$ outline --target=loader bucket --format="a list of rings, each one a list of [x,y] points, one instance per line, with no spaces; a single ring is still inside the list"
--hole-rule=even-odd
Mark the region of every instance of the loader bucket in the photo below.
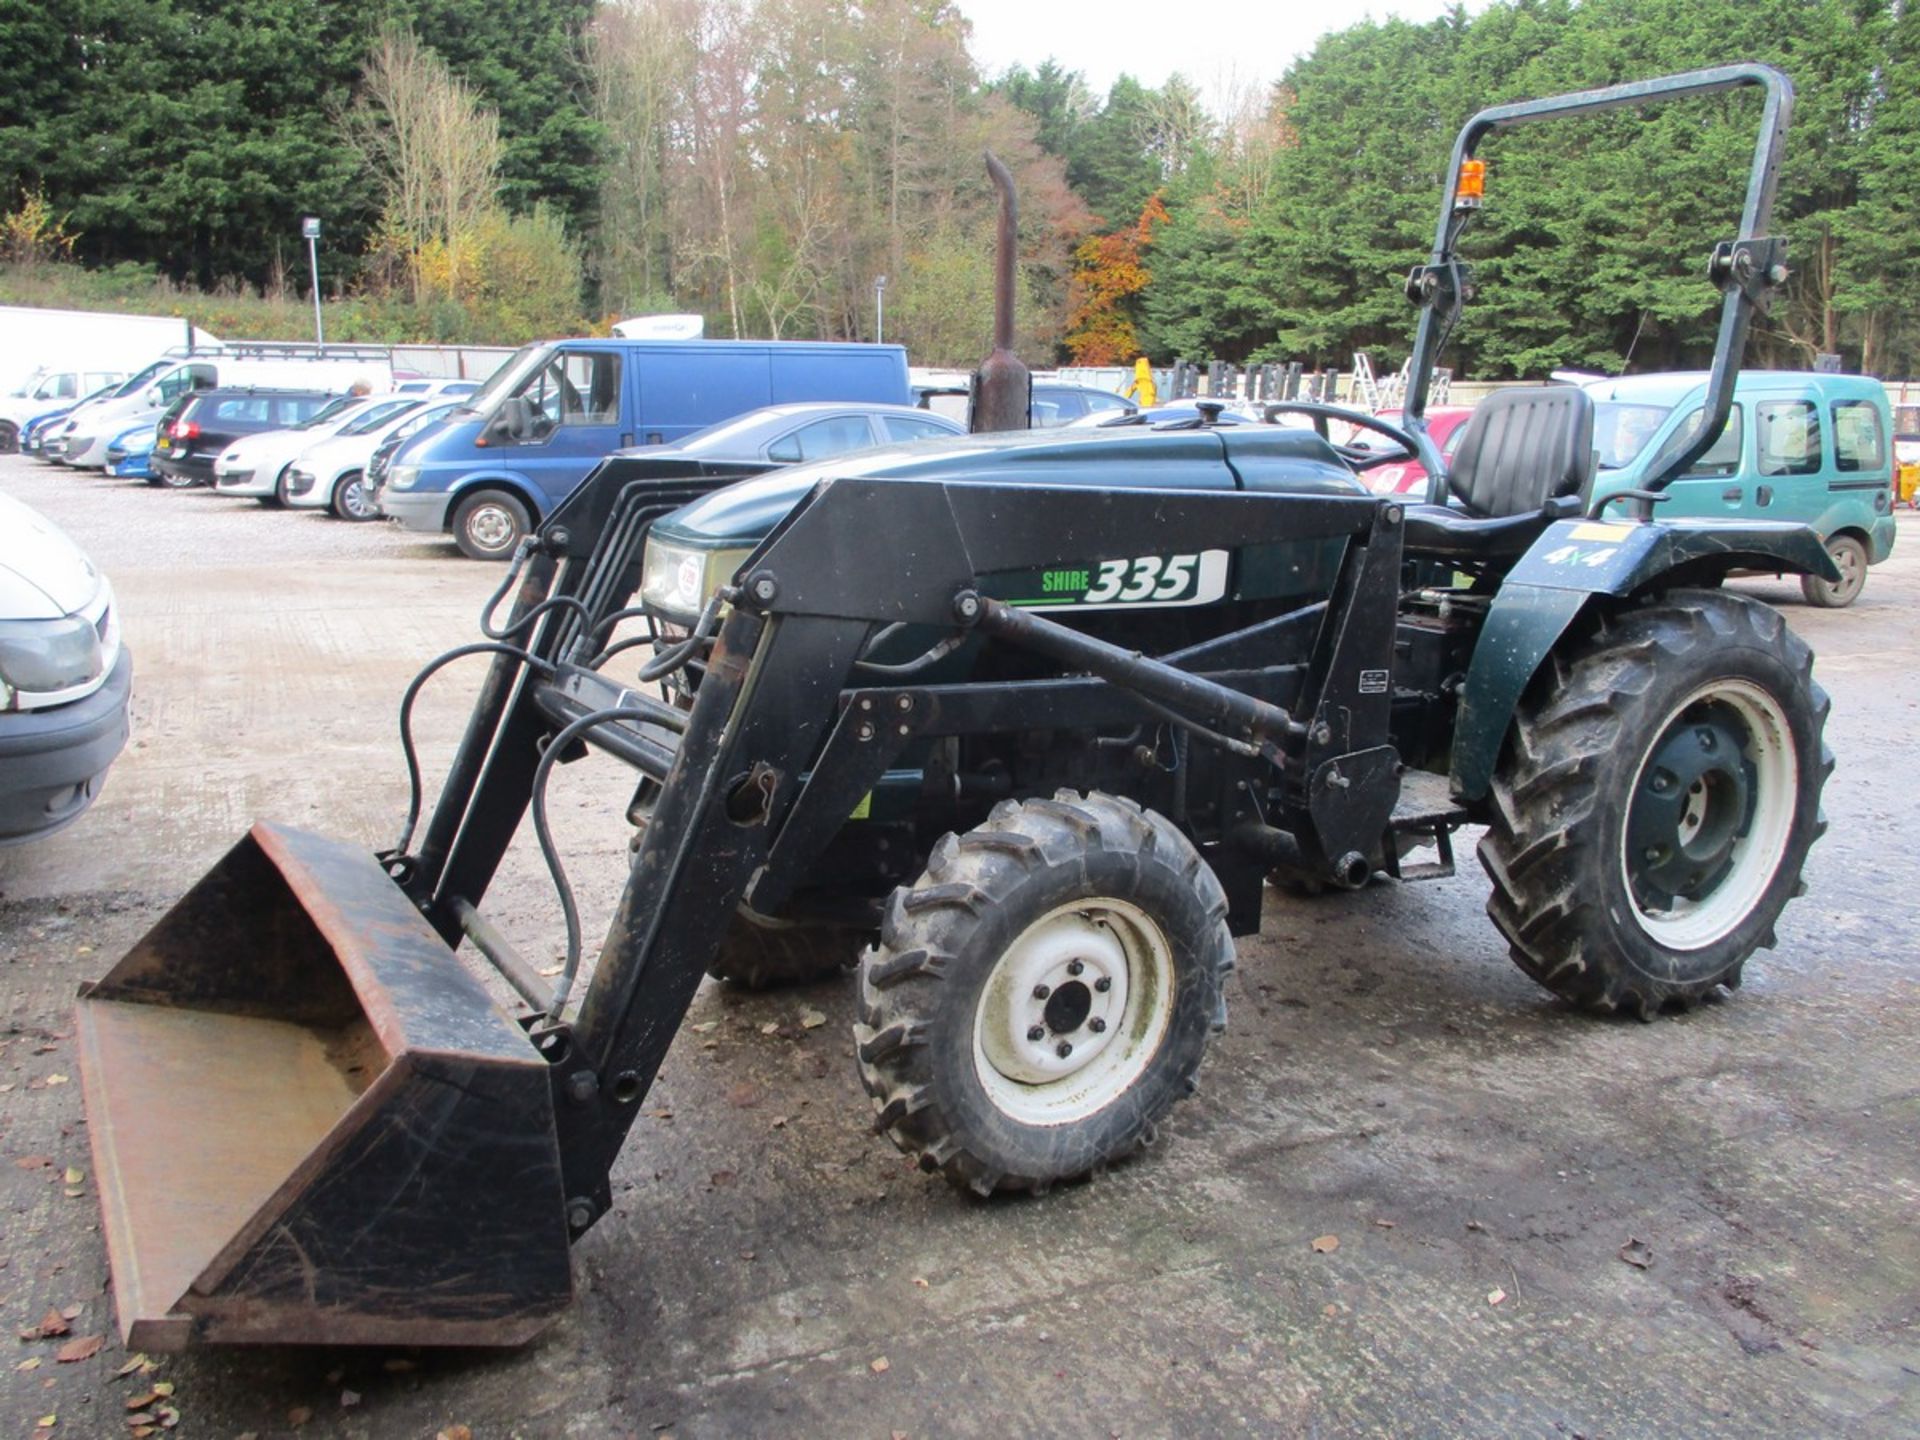
[[[130,1348],[170,1351],[194,1342],[510,1345],[527,1340],[568,1304],[572,1287],[548,1065],[364,849],[276,825],[258,824],[100,981],[82,988],[77,1016],[87,1113],[121,1331]]]

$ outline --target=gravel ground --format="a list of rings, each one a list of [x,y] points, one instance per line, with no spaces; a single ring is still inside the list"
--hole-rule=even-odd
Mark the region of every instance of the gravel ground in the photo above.
[[[1912,618],[1920,595],[1920,521],[1903,514],[1901,547],[1850,612],[1809,611],[1789,585],[1751,584],[1813,642],[1836,707],[1828,735],[1839,758],[1809,885],[1737,996],[1649,1026],[1574,1016],[1515,971],[1482,912],[1487,887],[1467,848],[1453,879],[1272,906],[1229,991],[1235,1027],[1210,1052],[1202,1085],[1143,1159],[1041,1200],[973,1201],[914,1171],[870,1129],[850,1056],[851,993],[843,983],[755,998],[705,986],[667,1064],[615,1172],[617,1210],[575,1250],[576,1305],[544,1338],[516,1353],[262,1350],[192,1353],[131,1374],[114,1331],[91,1178],[66,1186],[64,1167],[90,1167],[68,1009],[76,983],[100,971],[260,815],[377,845],[390,842],[405,796],[392,720],[399,690],[426,656],[475,636],[477,608],[501,574],[420,537],[0,460],[0,486],[65,526],[115,581],[136,662],[135,738],[89,817],[43,844],[0,851],[0,1206],[0,1305],[17,1329],[69,1308],[73,1336],[107,1335],[97,1356],[60,1364],[53,1341],[22,1342],[0,1377],[0,1433],[95,1436],[124,1433],[125,1403],[165,1379],[184,1435],[423,1436],[463,1424],[477,1437],[654,1435],[1171,1435],[1910,1436],[1920,1432],[1920,968],[1908,857],[1920,847],[1908,786],[1919,692]],[[599,758],[563,771],[554,791],[556,822],[594,934],[621,881],[627,773]],[[531,955],[556,955],[559,918],[535,857],[518,847],[487,905]],[[430,774],[456,738],[478,672],[453,672],[427,693],[420,719]],[[1629,1239],[1647,1248],[1647,1268],[1621,1262]]]

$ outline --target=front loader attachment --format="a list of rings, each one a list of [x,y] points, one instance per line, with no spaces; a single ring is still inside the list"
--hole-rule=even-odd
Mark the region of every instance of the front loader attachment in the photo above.
[[[121,1330],[132,1348],[176,1350],[190,1341],[498,1345],[521,1343],[548,1323],[571,1298],[567,1240],[548,1065],[364,848],[259,823],[101,981],[84,988],[77,1013],[90,1130]]]

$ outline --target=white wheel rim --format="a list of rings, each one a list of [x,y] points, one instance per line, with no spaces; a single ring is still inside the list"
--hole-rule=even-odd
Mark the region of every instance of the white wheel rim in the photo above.
[[[1860,551],[1854,545],[1839,545],[1828,551],[1840,572],[1840,579],[1828,587],[1832,595],[1838,598],[1848,597],[1858,590],[1864,579],[1864,565]]]
[[[1678,951],[1698,951],[1726,937],[1746,919],[1773,881],[1785,855],[1793,826],[1798,792],[1798,758],[1787,716],[1778,702],[1756,683],[1729,677],[1711,682],[1691,693],[1667,715],[1636,771],[1628,803],[1639,793],[1656,752],[1688,710],[1710,701],[1736,713],[1747,731],[1741,754],[1752,770],[1751,817],[1732,846],[1723,878],[1698,900],[1677,896],[1667,908],[1644,908],[1630,879],[1635,870],[1624,817],[1620,857],[1629,904],[1641,929],[1663,947]],[[1679,828],[1683,841],[1693,839],[1708,823],[1711,800],[1696,786],[1686,796]]]
[[[1175,986],[1171,948],[1161,927],[1135,905],[1109,897],[1064,904],[1026,928],[1002,954],[980,995],[974,1031],[974,1060],[979,1082],[998,1111],[1023,1124],[1045,1126],[1070,1124],[1095,1114],[1131,1088],[1147,1070],[1164,1039],[1172,1017]]]
[[[467,527],[470,536],[479,547],[489,550],[500,550],[510,541],[515,527],[513,519],[504,508],[495,504],[487,504],[476,508],[468,518]]]

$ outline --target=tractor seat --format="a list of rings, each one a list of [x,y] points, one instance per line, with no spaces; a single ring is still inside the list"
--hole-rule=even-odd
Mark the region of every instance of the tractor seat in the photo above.
[[[1519,558],[1550,522],[1584,513],[1591,491],[1596,460],[1593,448],[1594,408],[1590,394],[1576,386],[1546,386],[1499,391],[1480,403],[1466,422],[1447,479],[1453,503],[1410,505],[1405,512],[1404,548],[1407,554],[1455,561],[1510,562]]]

